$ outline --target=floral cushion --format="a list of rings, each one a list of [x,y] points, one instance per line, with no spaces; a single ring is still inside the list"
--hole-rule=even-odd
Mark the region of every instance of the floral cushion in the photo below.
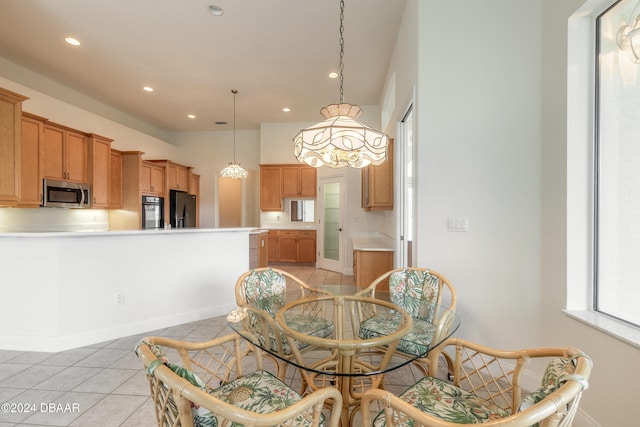
[[[272,413],[284,409],[301,400],[302,396],[292,389],[270,373],[266,371],[257,371],[237,379],[218,388],[210,393],[217,398],[242,409],[263,414]],[[295,420],[294,425],[299,426],[303,426],[310,425],[310,422],[304,419],[303,415],[299,415]],[[324,417],[321,416],[321,425],[324,425]],[[236,422],[232,426],[240,426]]]
[[[549,395],[559,389],[566,381],[571,379],[576,380],[582,383],[584,388],[588,387],[586,381],[582,376],[574,375],[575,367],[575,360],[564,358],[554,358],[549,363],[546,368],[542,378],[541,387],[530,394],[522,400],[518,411],[522,411],[532,406],[541,401]],[[538,427],[537,423],[530,427]]]
[[[269,268],[268,270],[260,271],[254,271],[245,277],[244,282],[244,289],[246,301],[250,304],[267,312],[274,318],[277,311],[285,304],[286,278],[281,274],[276,272]]]
[[[426,413],[436,416],[446,421],[458,424],[478,424],[504,418],[510,415],[505,410],[492,403],[442,380],[431,377],[425,377],[401,394],[399,397],[404,401]],[[373,424],[376,427],[386,426],[384,411],[381,411],[376,417]],[[398,419],[396,426],[405,427],[412,427],[414,424],[412,419]]]
[[[399,343],[397,349],[404,352],[418,356],[426,355],[430,349],[430,345],[436,328],[430,323],[420,318],[414,318],[411,331],[404,336]],[[399,326],[400,316],[398,312],[392,315],[384,314],[379,314],[372,317],[361,323],[359,331],[359,336],[364,339],[374,338],[388,335],[396,331]]]
[[[405,269],[403,270],[389,274],[389,286],[390,298],[393,303],[401,307],[406,311],[414,318],[421,318],[427,321],[431,321],[434,315],[435,309],[434,305],[437,301],[439,293],[439,279],[428,271]]]
[[[288,326],[295,331],[303,333],[306,335],[323,338],[332,334],[334,330],[334,325],[330,321],[314,316],[307,316],[292,313],[284,316]],[[283,351],[285,355],[290,355],[292,352],[288,341],[283,334],[281,335]],[[274,351],[278,351],[278,346],[274,335],[270,333],[270,348]],[[309,346],[309,344],[298,341],[296,341],[298,348],[301,349]],[[257,318],[251,320],[252,325],[256,325],[258,321]],[[264,346],[264,337],[260,334],[259,339]]]

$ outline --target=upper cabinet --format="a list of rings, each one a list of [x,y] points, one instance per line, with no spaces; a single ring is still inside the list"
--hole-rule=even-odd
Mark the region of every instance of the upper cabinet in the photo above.
[[[22,207],[37,207],[41,205],[43,187],[40,175],[41,165],[41,161],[40,150],[43,139],[44,121],[47,119],[23,111],[21,125],[22,123],[21,135],[22,145],[21,150],[22,154],[21,165],[21,198],[19,204]]]
[[[140,175],[139,184],[141,193],[147,195],[154,195],[163,197],[165,192],[165,167],[150,161],[142,161],[140,168]]]
[[[260,165],[260,206],[262,211],[283,211],[283,198],[287,197],[304,198],[315,198],[317,194],[317,172],[315,168],[304,165]]]
[[[387,154],[387,160],[379,166],[368,166],[362,169],[362,208],[367,211],[372,210],[393,210],[394,195],[393,188],[393,162],[394,158],[393,153],[394,145],[394,141],[390,138]]]
[[[282,167],[277,166],[260,165],[260,209],[263,211],[283,211],[283,203],[281,194],[282,182]]]
[[[82,183],[88,183],[88,165],[89,147],[87,135],[57,124],[48,122],[44,126],[44,139],[41,149],[41,153],[43,160],[43,178]]]
[[[88,137],[89,144],[90,160],[89,164],[91,189],[92,189],[92,207],[97,208],[110,208],[110,194],[111,190],[110,186],[111,158],[111,139],[106,138],[93,134]]]
[[[28,98],[13,92],[0,88],[0,199],[0,205],[16,205],[20,199],[21,193],[21,128],[22,102]]]
[[[169,160],[149,160],[152,162],[163,167],[165,171],[165,180],[167,189],[171,189],[183,191],[189,191],[189,176],[191,172],[191,168],[186,166],[175,163]]]
[[[123,156],[121,151],[110,149],[110,163],[109,186],[109,209],[118,209],[122,208],[123,200]]]
[[[317,177],[317,172],[315,168],[307,166],[297,165],[290,166],[282,166],[282,197],[302,197],[315,198],[317,193],[316,189]]]

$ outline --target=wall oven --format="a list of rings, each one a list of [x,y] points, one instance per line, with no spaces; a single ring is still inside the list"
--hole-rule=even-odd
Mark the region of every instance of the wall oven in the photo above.
[[[148,196],[142,196],[142,229],[164,229],[164,197]]]
[[[89,184],[68,182],[64,181],[58,181],[45,179],[43,182],[43,195],[42,206],[47,207],[87,208],[91,206],[90,189]]]

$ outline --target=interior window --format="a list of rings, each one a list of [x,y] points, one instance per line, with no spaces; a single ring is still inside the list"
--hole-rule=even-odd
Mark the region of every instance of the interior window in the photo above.
[[[640,214],[640,29],[635,29],[636,18],[640,12],[639,0],[619,0],[597,18],[597,45],[595,161],[594,264],[595,289],[594,310],[635,325],[640,325],[640,311],[637,306],[640,298]]]

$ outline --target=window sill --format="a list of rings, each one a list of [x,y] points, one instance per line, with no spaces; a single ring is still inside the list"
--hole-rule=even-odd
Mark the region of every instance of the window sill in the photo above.
[[[563,310],[567,315],[581,322],[637,348],[640,348],[640,328],[630,325],[605,315],[591,311]]]

